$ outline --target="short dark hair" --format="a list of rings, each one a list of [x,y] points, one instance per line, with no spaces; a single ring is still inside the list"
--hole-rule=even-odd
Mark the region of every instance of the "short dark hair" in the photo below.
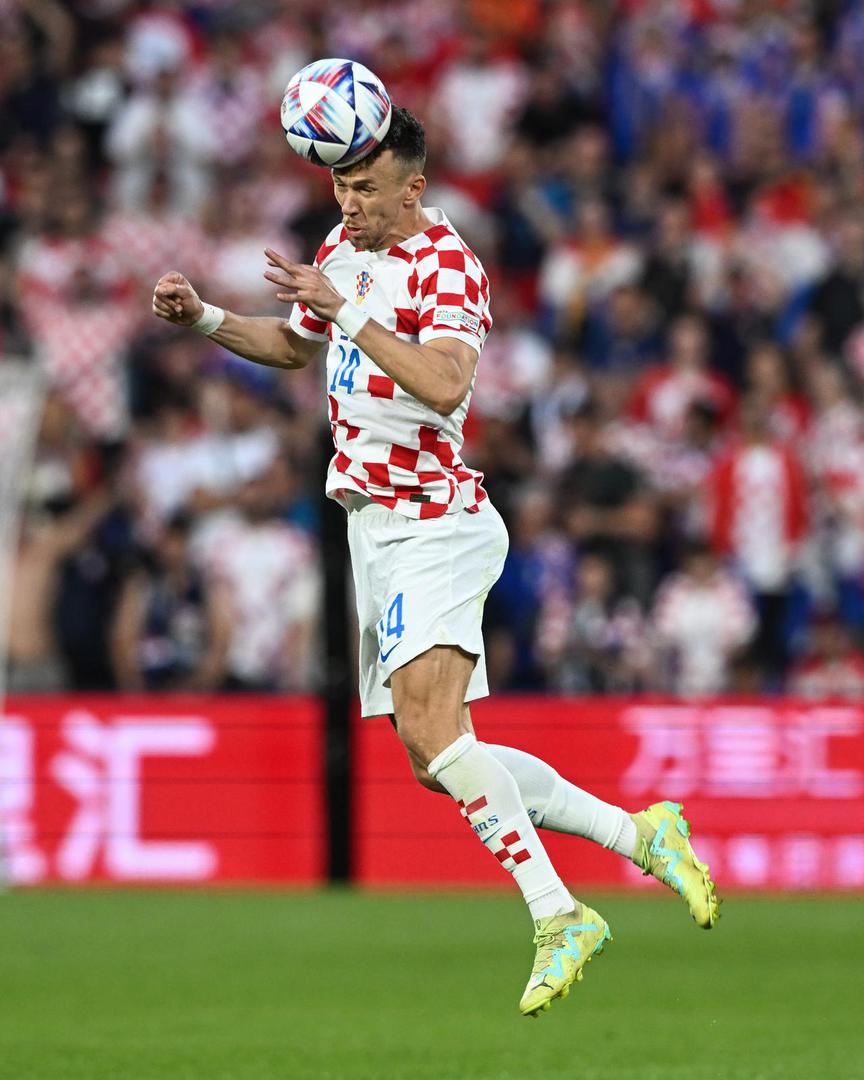
[[[418,119],[405,108],[394,106],[392,110],[391,124],[387,134],[380,144],[368,154],[350,166],[332,170],[341,174],[350,172],[355,168],[371,164],[387,150],[391,151],[395,159],[409,169],[423,171],[426,159],[426,144],[424,128]]]

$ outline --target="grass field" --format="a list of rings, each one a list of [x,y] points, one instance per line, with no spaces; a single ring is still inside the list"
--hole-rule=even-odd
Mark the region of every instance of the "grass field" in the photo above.
[[[716,932],[700,932],[672,897],[609,898],[595,903],[612,924],[615,940],[568,999],[536,1021],[520,1018],[516,1007],[531,961],[530,923],[516,898],[464,896],[135,892],[14,893],[0,900],[0,1077],[18,1080],[199,1080],[547,1080],[553,1076],[596,1080],[853,1080],[864,1077],[864,923],[861,899],[730,899]]]

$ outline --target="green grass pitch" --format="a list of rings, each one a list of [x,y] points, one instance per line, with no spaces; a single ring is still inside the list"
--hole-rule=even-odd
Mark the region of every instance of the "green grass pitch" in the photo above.
[[[529,1080],[851,1080],[864,1077],[864,923],[861,898],[729,898],[716,931],[700,932],[672,896],[588,897],[609,919],[615,940],[569,997],[536,1020],[523,1019],[516,1008],[532,959],[531,926],[517,897],[219,892],[18,892],[0,898],[0,1077],[21,1080]]]

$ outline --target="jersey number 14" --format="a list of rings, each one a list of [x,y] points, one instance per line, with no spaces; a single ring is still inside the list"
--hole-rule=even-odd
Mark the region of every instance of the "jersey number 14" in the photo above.
[[[354,378],[360,363],[360,352],[356,347],[349,350],[343,345],[339,343],[338,347],[340,358],[335,370],[329,389],[332,393],[339,387],[345,387],[348,394],[352,394],[354,387]]]

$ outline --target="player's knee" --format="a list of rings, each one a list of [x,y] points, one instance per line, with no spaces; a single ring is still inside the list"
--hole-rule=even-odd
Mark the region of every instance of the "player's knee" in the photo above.
[[[406,751],[414,777],[420,784],[430,790],[441,792],[446,791],[428,772],[427,765],[440,751],[448,740],[437,731],[438,724],[430,724],[427,716],[422,710],[414,713],[410,710],[406,710],[393,722],[399,737]]]

